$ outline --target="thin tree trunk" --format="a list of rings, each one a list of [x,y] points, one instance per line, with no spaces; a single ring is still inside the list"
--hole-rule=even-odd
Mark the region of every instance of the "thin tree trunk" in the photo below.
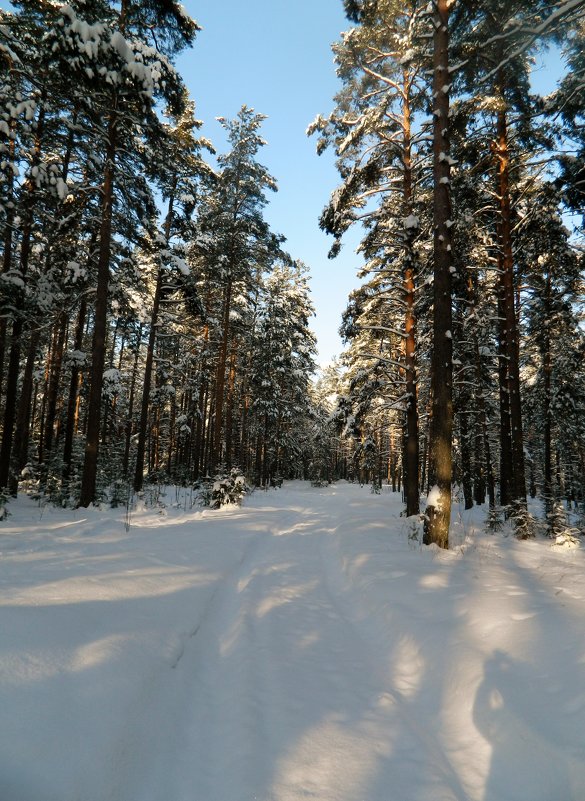
[[[111,249],[115,162],[117,150],[117,114],[115,108],[111,113],[108,128],[108,141],[103,185],[97,273],[97,284],[92,345],[91,378],[88,407],[86,441],[80,500],[80,506],[87,507],[95,500],[102,400],[103,377],[105,358],[107,327],[107,308]]]
[[[498,191],[500,202],[499,236],[501,256],[501,268],[499,286],[499,299],[501,304],[502,336],[505,359],[501,369],[506,369],[506,383],[509,408],[511,473],[510,496],[507,501],[526,508],[526,495],[519,365],[519,338],[515,302],[514,271],[510,190],[510,158],[508,142],[506,111],[503,103],[497,114],[497,138],[496,149],[498,172]],[[504,93],[500,87],[499,93],[502,98]],[[502,458],[508,458],[508,454],[504,453]]]
[[[49,380],[47,392],[47,406],[46,415],[44,449],[46,454],[50,453],[53,443],[59,386],[60,382],[67,327],[67,317],[63,311],[57,320],[54,340],[54,344],[52,348],[49,371]]]
[[[12,325],[11,343],[6,384],[6,397],[0,453],[0,489],[8,485],[10,472],[17,404],[17,394],[22,338],[24,330],[24,290],[19,290],[19,296],[16,306],[16,315]],[[21,280],[26,281],[30,255],[36,193],[36,182],[30,177],[26,183],[19,266]],[[33,155],[31,162],[31,170],[40,163],[42,140],[44,132],[45,108],[45,97],[41,98]],[[12,483],[12,494],[16,495],[17,481]],[[11,245],[5,251],[5,258],[9,257]]]
[[[211,468],[214,472],[221,459],[222,434],[224,427],[223,423],[224,395],[226,374],[227,354],[230,330],[230,316],[232,289],[232,279],[229,278],[226,286],[223,310],[223,328],[216,374],[215,391],[215,415],[213,431],[213,442],[211,456]]]
[[[226,465],[228,469],[231,469],[233,462],[233,421],[234,417],[233,413],[235,386],[236,371],[235,367],[236,359],[235,346],[232,342],[232,347],[230,356],[226,408],[225,438],[226,440]]]
[[[194,472],[194,478],[197,479],[201,475],[203,467],[202,466],[203,446],[205,430],[206,402],[206,388],[207,382],[202,378],[199,390],[199,394],[197,412],[197,418],[195,426],[195,435],[193,441],[193,452],[192,456]]]
[[[416,363],[415,261],[413,240],[419,225],[414,225],[413,210],[413,176],[411,142],[411,122],[410,91],[411,83],[408,73],[403,71],[403,195],[404,218],[413,223],[404,229],[405,247],[403,284],[405,307],[405,331],[404,352],[407,405],[406,410],[406,431],[404,455],[404,489],[407,516],[419,514],[419,442]]]
[[[544,440],[543,491],[546,512],[550,513],[553,507],[553,503],[558,493],[553,493],[552,469],[552,441],[551,418],[551,390],[552,366],[550,332],[549,327],[545,322],[544,333],[544,339],[542,347],[543,377],[543,409],[544,429],[543,436]],[[548,322],[551,318],[551,277],[549,269],[546,276],[545,295],[545,321]]]
[[[140,419],[139,423],[136,462],[134,478],[134,491],[138,492],[142,489],[144,477],[144,461],[150,399],[150,392],[154,360],[154,353],[157,333],[158,317],[162,290],[163,276],[162,264],[158,267],[157,276],[150,323],[150,327],[145,365]],[[170,195],[164,230],[166,245],[169,243],[174,201],[174,185]]]
[[[10,167],[7,172],[7,178],[4,191],[7,201],[5,205],[4,238],[4,243],[2,265],[2,274],[10,270],[12,263],[14,221],[16,206],[14,199],[14,171]],[[0,318],[0,397],[1,397],[4,375],[4,364],[6,344],[7,323],[6,318]],[[16,136],[12,135],[10,139],[8,160],[11,167],[14,163]],[[10,124],[10,130],[13,135],[17,123],[13,119]]]
[[[125,444],[122,470],[125,478],[128,474],[130,448],[131,442],[135,392],[141,341],[142,335],[142,324],[140,324],[138,330],[131,380],[125,429]]]
[[[81,370],[78,362],[75,358],[72,363],[67,405],[63,452],[63,484],[68,487],[71,474],[73,447],[73,439],[76,428],[76,419],[78,415],[78,393],[80,386],[80,380]],[[81,352],[87,311],[87,299],[84,293],[81,298],[78,314],[74,337],[73,348],[76,353]]]
[[[17,495],[19,477],[28,460],[28,450],[30,438],[31,404],[32,400],[34,367],[38,350],[41,330],[38,326],[31,331],[27,358],[22,379],[18,409],[15,429],[18,434],[18,439],[15,445],[13,459],[13,467],[9,481],[9,488],[12,495]]]

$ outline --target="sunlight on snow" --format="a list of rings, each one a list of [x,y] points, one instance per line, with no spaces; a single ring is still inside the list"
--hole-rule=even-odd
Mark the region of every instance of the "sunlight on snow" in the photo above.
[[[85,603],[99,601],[124,601],[130,599],[165,596],[191,587],[205,585],[217,580],[219,576],[208,572],[199,574],[190,569],[143,568],[120,573],[106,573],[95,576],[76,577],[42,584],[27,588],[5,593],[5,597],[0,600],[0,606],[10,607],[31,606],[53,606]]]
[[[250,573],[240,579],[237,584],[237,592],[240,593],[244,592],[251,583],[259,576],[267,576],[274,573],[287,571],[294,566],[294,562],[277,563],[277,564],[251,570]]]
[[[409,635],[403,635],[397,644],[393,658],[393,681],[396,688],[402,695],[408,698],[415,695],[423,678],[425,667],[425,662],[420,652],[420,649],[414,638]]]
[[[313,581],[302,583],[288,587],[277,594],[274,594],[263,599],[256,607],[256,617],[262,618],[275,609],[286,604],[296,600],[313,591],[318,586],[318,581],[314,580]]]
[[[128,635],[124,633],[110,635],[94,641],[80,647],[76,651],[71,661],[71,669],[76,672],[94,668],[107,662],[114,656],[121,653],[128,642]]]
[[[39,649],[23,655],[7,653],[0,661],[0,682],[16,686],[28,685],[70,673],[75,673],[101,666],[116,656],[120,655],[128,644],[128,633],[108,635],[77,648],[71,656],[68,649]]]
[[[447,588],[449,585],[449,574],[444,572],[431,575],[423,576],[420,578],[418,583],[420,587],[428,589],[438,589]]]
[[[376,763],[379,756],[391,753],[396,733],[386,726],[383,730],[373,723],[360,722],[351,729],[330,717],[305,733],[287,756],[280,760],[271,796],[282,801],[304,797],[317,798],[321,801],[356,801],[363,797],[363,789],[368,783],[368,778],[376,774]]]

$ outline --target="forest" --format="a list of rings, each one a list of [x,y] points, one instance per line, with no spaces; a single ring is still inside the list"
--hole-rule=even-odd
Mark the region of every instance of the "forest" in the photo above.
[[[318,154],[330,149],[336,159],[340,181],[315,224],[332,235],[331,258],[338,256],[348,229],[358,229],[363,264],[340,325],[346,348],[340,359],[318,374],[308,267],[286,251],[285,232],[272,231],[263,214],[278,180],[261,164],[263,114],[243,104],[235,119],[221,118],[228,146],[221,154],[200,134],[195,103],[175,65],[179,53],[197,44],[198,26],[175,0],[72,0],[68,3],[20,0],[0,12],[0,489],[4,513],[18,492],[40,495],[60,507],[85,507],[105,500],[119,506],[152,482],[200,487],[221,476],[240,475],[253,487],[295,478],[321,483],[344,479],[403,492],[405,516],[419,515],[426,495],[424,541],[448,548],[452,495],[458,492],[467,509],[487,502],[492,527],[509,517],[519,538],[533,537],[536,523],[528,512],[528,498],[542,499],[544,530],[552,536],[568,528],[568,512],[585,516],[585,350],[583,216],[585,206],[585,0],[344,0],[348,30],[332,46],[340,90],[309,126]],[[561,53],[564,69],[555,92],[542,97],[530,80],[535,59],[548,51]]]

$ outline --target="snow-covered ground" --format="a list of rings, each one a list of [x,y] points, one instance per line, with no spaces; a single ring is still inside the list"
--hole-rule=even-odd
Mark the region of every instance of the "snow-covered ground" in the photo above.
[[[525,542],[482,532],[485,510],[455,511],[451,552],[421,546],[401,513],[400,497],[342,483],[319,490],[299,482],[248,497],[242,507],[211,512],[175,506],[174,490],[165,497],[166,508],[136,509],[126,530],[124,510],[61,511],[22,499],[11,507],[12,515],[0,527],[0,801],[379,801],[583,801],[585,797],[585,554],[583,548],[563,549],[543,540]]]

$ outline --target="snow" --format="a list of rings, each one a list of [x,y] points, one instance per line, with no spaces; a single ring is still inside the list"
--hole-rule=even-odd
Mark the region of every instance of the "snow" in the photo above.
[[[440,508],[440,504],[441,494],[440,488],[435,484],[430,490],[427,497],[426,505],[430,507],[435,507]]]
[[[189,492],[172,490],[127,514],[125,509],[58,510],[23,498],[10,506],[11,516],[0,526],[0,709],[0,798],[10,801],[193,801],[297,801],[311,797],[326,801],[581,801],[585,796],[585,557],[583,549],[558,547],[549,540],[522,541],[483,532],[486,509],[465,511],[454,504],[451,552],[421,545],[418,518],[400,518],[400,495],[342,483],[320,489],[292,481],[281,489],[253,493],[242,506],[214,511],[191,509]]]

